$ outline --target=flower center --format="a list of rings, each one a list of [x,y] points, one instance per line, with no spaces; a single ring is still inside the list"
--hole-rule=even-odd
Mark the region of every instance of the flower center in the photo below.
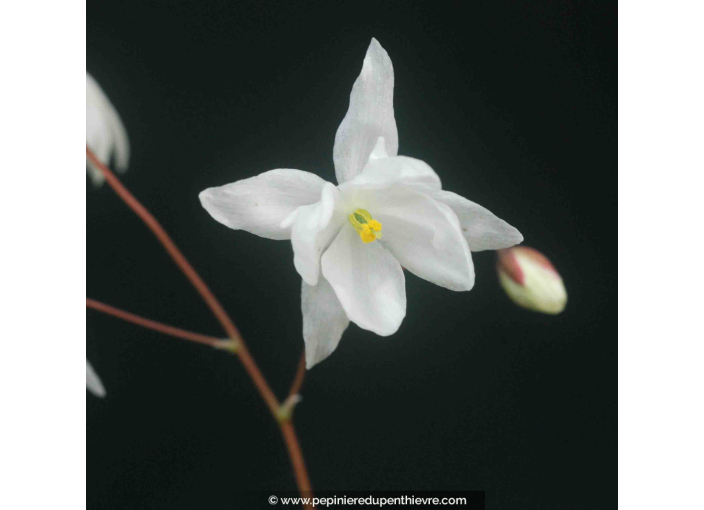
[[[364,243],[370,243],[377,239],[382,239],[382,224],[378,221],[373,219],[370,213],[363,209],[356,209],[353,213],[348,216],[349,220],[352,225],[359,234]]]

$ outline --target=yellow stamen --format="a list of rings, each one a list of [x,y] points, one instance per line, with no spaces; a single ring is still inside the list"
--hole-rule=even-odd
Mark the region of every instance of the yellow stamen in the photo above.
[[[370,213],[363,209],[358,209],[349,215],[349,220],[352,225],[359,234],[364,243],[369,243],[382,238],[382,224],[378,221],[373,219]]]

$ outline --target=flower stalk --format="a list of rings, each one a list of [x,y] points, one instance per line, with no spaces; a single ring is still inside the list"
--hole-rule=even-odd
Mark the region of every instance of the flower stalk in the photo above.
[[[153,215],[140,203],[108,168],[96,156],[87,146],[86,148],[87,159],[104,175],[105,179],[118,196],[135,212],[156,237],[176,264],[196,289],[228,335],[229,339],[238,343],[236,354],[280,427],[293,467],[298,488],[302,495],[309,496],[313,493],[303,457],[294,428],[290,420],[280,421],[278,415],[281,405],[256,364],[238,330],[222,306],[208,287]],[[169,334],[173,334],[177,328],[172,328]]]
[[[96,300],[87,298],[86,301],[86,307],[99,311],[145,328],[150,329],[172,336],[194,342],[212,346],[212,347],[224,349],[223,344],[231,342],[229,339],[225,340],[185,330],[149,319],[140,316],[106,304]]]

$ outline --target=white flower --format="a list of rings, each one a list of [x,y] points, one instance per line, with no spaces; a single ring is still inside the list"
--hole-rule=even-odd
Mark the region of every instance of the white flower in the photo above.
[[[126,171],[129,161],[130,149],[126,131],[119,116],[114,107],[95,80],[86,72],[86,144],[102,163],[108,165],[113,154],[115,158],[115,168],[120,171]],[[88,361],[86,359],[86,387],[95,395],[99,397],[105,396],[106,392],[99,378]],[[95,185],[101,185],[104,181],[103,173],[88,160],[86,160],[88,174]]]
[[[86,386],[95,396],[102,397],[106,396],[106,392],[102,383],[97,374],[92,367],[86,359]]]
[[[532,248],[522,246],[498,251],[497,270],[500,282],[509,297],[518,305],[531,310],[549,314],[559,314],[564,310],[567,300],[567,293],[562,279],[560,275],[548,259],[543,254]]]
[[[217,220],[230,228],[245,230],[260,236],[278,240],[291,239],[296,269],[303,279],[302,292],[303,329],[308,369],[334,352],[350,320],[359,326],[383,336],[396,333],[406,313],[405,282],[403,268],[431,282],[456,291],[470,290],[474,283],[474,271],[470,251],[506,248],[523,241],[518,231],[482,207],[453,193],[441,190],[440,178],[424,161],[398,155],[398,137],[393,108],[394,73],[390,58],[378,42],[372,38],[361,72],[352,89],[349,109],[336,134],[333,155],[338,186],[324,181],[312,173],[287,169],[272,170],[258,176],[200,192],[202,206]]]
[[[120,118],[114,107],[95,80],[87,72],[86,77],[86,144],[102,163],[109,165],[113,153],[115,158],[115,168],[123,173],[127,168],[129,162],[130,150],[127,134]],[[87,159],[87,169],[92,180],[95,185],[101,185],[104,180],[102,172]]]

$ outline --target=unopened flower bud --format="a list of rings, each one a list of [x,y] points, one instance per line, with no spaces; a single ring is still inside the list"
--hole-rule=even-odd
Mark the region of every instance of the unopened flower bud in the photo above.
[[[549,314],[558,314],[564,310],[567,300],[567,294],[561,277],[549,260],[541,253],[531,248],[520,246],[497,251],[498,255],[497,269],[500,283],[512,301],[525,308],[536,311]]]

